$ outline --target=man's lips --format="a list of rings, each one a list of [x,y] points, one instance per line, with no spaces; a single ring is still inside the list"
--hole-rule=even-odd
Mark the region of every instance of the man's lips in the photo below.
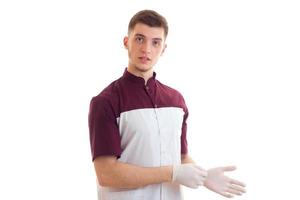
[[[137,58],[140,58],[138,59],[150,61],[151,59],[147,57],[143,56]]]
[[[141,56],[142,57],[138,57],[141,61],[142,63],[146,63],[151,60],[151,59],[147,57]]]

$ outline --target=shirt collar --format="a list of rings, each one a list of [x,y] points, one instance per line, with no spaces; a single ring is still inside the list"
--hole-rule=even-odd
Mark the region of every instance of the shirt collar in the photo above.
[[[123,78],[130,81],[140,85],[143,86],[145,86],[145,80],[141,77],[139,77],[129,72],[128,72],[127,68],[126,68],[123,74]],[[153,76],[152,77],[148,79],[146,86],[150,87],[154,87],[156,84],[156,74],[157,73],[153,72]]]

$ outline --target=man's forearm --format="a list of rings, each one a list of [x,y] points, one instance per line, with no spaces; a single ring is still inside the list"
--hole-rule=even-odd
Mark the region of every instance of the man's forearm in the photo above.
[[[95,160],[95,167],[98,180],[100,185],[108,187],[125,188],[137,188],[142,187],[147,185],[156,184],[164,182],[170,182],[172,179],[172,166],[158,167],[142,167],[134,165],[123,163],[118,161],[105,163],[107,165],[97,165],[97,160]]]

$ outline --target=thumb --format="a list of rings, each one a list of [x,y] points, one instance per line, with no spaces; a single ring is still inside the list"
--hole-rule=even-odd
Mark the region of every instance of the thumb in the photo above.
[[[220,168],[224,171],[234,171],[236,168],[236,166],[228,166]]]

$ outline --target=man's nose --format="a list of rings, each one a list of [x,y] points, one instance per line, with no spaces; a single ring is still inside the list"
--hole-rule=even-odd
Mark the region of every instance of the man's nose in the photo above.
[[[151,51],[151,46],[150,42],[145,42],[142,44],[141,51],[144,53],[150,53]]]

